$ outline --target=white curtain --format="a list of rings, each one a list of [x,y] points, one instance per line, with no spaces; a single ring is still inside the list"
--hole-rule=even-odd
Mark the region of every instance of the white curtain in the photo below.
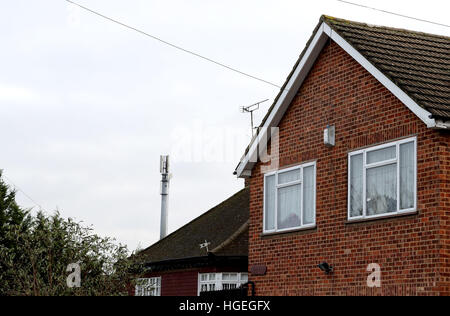
[[[373,215],[394,212],[397,210],[397,163],[385,166],[367,169],[366,173],[367,189],[367,215]]]
[[[374,163],[388,160],[397,158],[396,157],[396,146],[392,146],[392,147],[385,148],[378,150],[372,151],[367,153],[367,164],[371,164]]]
[[[273,175],[265,178],[265,215],[264,213],[265,219],[265,230],[271,230],[275,229],[275,196],[276,192],[275,179],[275,175]]]
[[[350,216],[352,217],[363,216],[363,154],[359,154],[351,157],[350,176]]]
[[[279,173],[278,176],[278,184],[283,184],[296,181],[300,179],[300,169],[296,169],[291,171]]]
[[[410,209],[414,207],[414,183],[415,185],[414,176],[414,158],[415,154],[414,149],[414,142],[403,144],[400,145],[400,210]]]
[[[300,218],[301,192],[301,184],[280,188],[278,190],[278,214],[277,229],[283,229],[297,227],[301,225]]]
[[[304,188],[303,197],[303,224],[310,224],[314,223],[314,190],[315,186],[314,179],[314,166],[310,166],[312,167],[307,167],[303,169],[303,184]]]

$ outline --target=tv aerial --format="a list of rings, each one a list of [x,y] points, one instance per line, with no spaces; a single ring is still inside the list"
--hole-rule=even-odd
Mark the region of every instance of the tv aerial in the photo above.
[[[260,105],[261,104],[268,101],[270,99],[265,99],[267,100],[264,100],[248,106],[242,106],[241,108],[241,112],[244,113],[250,113],[251,117],[251,128],[252,136],[254,136],[254,128],[255,130],[253,119],[253,112],[259,109]]]
[[[206,239],[205,242],[199,245],[200,247],[200,249],[206,248],[207,254],[209,251],[209,246],[211,243],[210,241],[209,243]]]

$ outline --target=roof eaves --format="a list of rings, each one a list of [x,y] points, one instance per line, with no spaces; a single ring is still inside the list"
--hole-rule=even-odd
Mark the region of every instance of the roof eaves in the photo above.
[[[241,256],[237,255],[227,256],[217,256],[211,253],[207,253],[209,254],[205,256],[195,257],[189,257],[185,258],[164,260],[163,261],[145,262],[143,266],[146,272],[166,271],[179,269],[183,269],[189,267],[196,267],[217,266],[221,264],[234,265],[239,265],[239,266],[248,264],[248,256]]]
[[[324,32],[335,41],[340,41],[339,45],[342,47],[397,97],[409,108],[430,128],[443,129],[441,128],[449,129],[449,124],[444,122],[439,124],[435,121],[440,117],[435,117],[428,111],[426,107],[421,105],[419,99],[404,89],[400,83],[388,73],[384,71],[376,64],[371,61],[356,47],[349,41],[345,37],[332,23],[345,23],[352,25],[370,27],[375,27],[367,24],[340,19],[325,15],[322,15],[319,22],[296,63],[279,92],[272,105],[268,110],[259,127],[256,134],[252,139],[244,154],[234,172],[238,177],[249,176],[249,172],[244,173],[246,167],[249,163],[249,153],[253,156],[253,151],[257,148],[261,139],[259,136],[261,127],[265,125],[275,108],[280,98],[285,97],[284,93],[288,84],[294,75],[302,60],[320,29],[325,24],[329,29],[322,28],[322,32]],[[436,40],[449,39],[448,37],[385,27],[377,27],[392,32],[403,32],[413,36],[425,36],[434,38]],[[255,141],[258,142],[255,147]]]
[[[241,167],[243,160],[245,160],[255,142],[259,143],[261,130],[263,126],[267,123],[274,109],[277,105],[281,98],[286,96],[285,92],[289,92],[289,89],[287,87],[294,75],[298,69],[300,64],[303,60],[305,56],[311,48],[311,45],[315,40],[317,44],[320,40],[317,38],[318,32],[323,33],[322,29],[324,22],[322,16],[319,22],[316,26],[313,32],[306,45],[288,76],[271,106],[269,108],[260,125],[257,130],[257,132],[250,142],[246,149],[244,154],[240,161],[236,167],[233,173],[239,177],[243,176],[243,171]],[[267,140],[271,139],[269,137]]]

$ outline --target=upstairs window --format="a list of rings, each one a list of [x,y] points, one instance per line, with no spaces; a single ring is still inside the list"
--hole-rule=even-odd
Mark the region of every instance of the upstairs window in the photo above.
[[[316,167],[314,162],[275,172],[269,173],[264,176],[264,220],[263,218],[264,233],[280,232],[315,226],[316,188]]]
[[[159,277],[156,277],[152,278],[142,278],[137,280],[135,290],[135,296],[161,296],[161,278]]]
[[[383,145],[350,153],[349,158],[348,219],[352,220],[381,217],[386,216],[410,212],[414,212],[416,208],[417,167],[416,138],[407,139]]]

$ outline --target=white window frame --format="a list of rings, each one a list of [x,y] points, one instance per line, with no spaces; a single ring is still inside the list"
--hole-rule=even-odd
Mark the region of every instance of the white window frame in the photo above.
[[[200,295],[201,291],[201,285],[203,285],[208,284],[208,289],[210,284],[214,284],[216,286],[215,287],[214,291],[219,291],[223,290],[223,284],[226,283],[236,284],[236,288],[238,288],[244,284],[248,282],[248,273],[246,272],[221,272],[219,273],[212,272],[208,273],[199,273],[198,276],[198,295]],[[236,274],[238,279],[233,281],[229,280],[223,280],[223,275],[225,274]],[[206,281],[201,281],[201,279],[202,275],[206,275],[208,276],[208,280]],[[209,276],[211,274],[215,275],[215,280],[209,280]],[[245,280],[242,276],[246,276]]]
[[[413,213],[417,211],[417,137],[413,137],[404,139],[372,147],[367,148],[349,153],[348,158],[348,213],[347,215],[348,221],[354,221],[377,218],[389,217],[397,215]],[[366,176],[368,168],[369,169],[388,165],[395,164],[397,165],[397,210],[394,212],[390,212],[382,214],[367,215],[367,181]],[[401,210],[400,207],[400,150],[400,145],[412,142],[414,146],[414,205],[412,208]],[[351,157],[363,154],[363,212],[362,216],[351,216]],[[396,158],[375,163],[367,164],[367,153],[394,146],[396,146]]]
[[[137,282],[135,288],[135,296],[161,296],[161,277],[153,277],[149,278],[141,278],[137,279]],[[150,293],[154,288],[155,292],[155,295],[151,295],[146,293]],[[153,287],[153,289],[145,289],[145,287]],[[142,283],[146,283],[146,285],[139,284],[140,282]]]
[[[317,187],[316,176],[317,170],[316,165],[316,161],[314,161],[296,166],[271,172],[264,174],[263,213],[263,234],[279,233],[293,231],[303,229],[312,228],[316,227],[316,195]],[[291,186],[301,184],[301,201],[300,206],[301,210],[300,215],[300,226],[282,229],[277,229],[278,223],[278,189]],[[304,193],[303,178],[303,169],[312,166],[314,167],[314,180],[313,197],[314,195],[313,204],[314,218],[313,223],[307,224],[303,224],[303,211],[304,201],[303,197]],[[275,218],[274,225],[275,223],[275,229],[270,230],[266,230],[266,178],[275,175],[275,210],[274,214]],[[299,180],[286,183],[282,184],[278,184],[278,175],[287,172],[294,170],[300,170],[300,175]]]

